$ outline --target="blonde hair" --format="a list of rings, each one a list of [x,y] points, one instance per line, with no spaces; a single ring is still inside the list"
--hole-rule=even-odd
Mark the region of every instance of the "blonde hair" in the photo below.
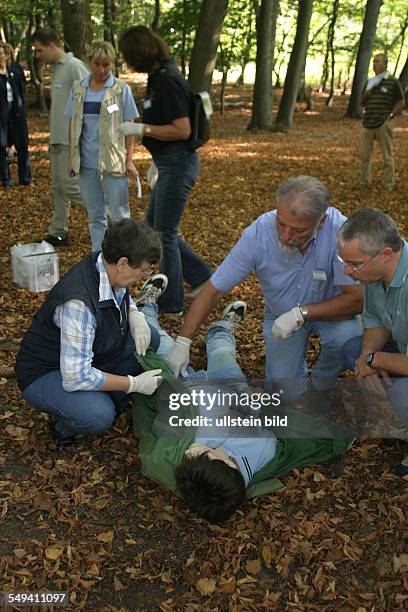
[[[108,61],[114,65],[116,55],[112,44],[106,41],[101,41],[92,43],[88,52],[88,61],[90,62],[94,60]]]

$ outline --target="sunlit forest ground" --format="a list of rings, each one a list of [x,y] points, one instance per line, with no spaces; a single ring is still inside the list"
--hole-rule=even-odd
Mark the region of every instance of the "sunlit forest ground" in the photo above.
[[[404,610],[408,602],[408,557],[406,547],[407,480],[393,476],[389,464],[401,459],[401,449],[389,450],[377,440],[364,439],[333,464],[296,470],[284,479],[285,489],[247,503],[224,527],[209,525],[190,514],[176,497],[140,475],[137,446],[126,416],[122,416],[109,433],[58,453],[49,437],[45,416],[33,412],[21,398],[13,377],[1,378],[0,499],[0,571],[3,589],[68,590],[75,609],[104,610],[355,610]],[[190,198],[181,227],[182,236],[215,268],[251,221],[275,205],[274,195],[279,182],[291,176],[308,173],[321,179],[332,193],[332,204],[347,214],[362,206],[376,206],[394,216],[403,235],[408,236],[407,203],[408,117],[395,118],[395,139],[397,172],[396,191],[389,193],[381,190],[381,159],[377,150],[374,156],[374,188],[369,191],[360,188],[358,146],[360,122],[343,119],[347,99],[339,95],[328,109],[324,97],[315,96],[315,110],[304,113],[304,104],[297,107],[294,129],[288,133],[249,133],[245,129],[250,119],[251,88],[228,86],[225,116],[214,110],[211,141],[201,150],[201,175]],[[34,186],[0,189],[1,223],[1,293],[0,354],[5,370],[13,365],[14,350],[45,296],[25,291],[12,282],[9,248],[18,242],[29,243],[46,234],[51,213],[50,168],[47,156],[48,118],[31,109],[29,118]],[[238,333],[238,359],[248,377],[262,378],[264,367],[262,328],[263,298],[253,275],[233,291],[233,299],[245,299],[249,306],[245,323]],[[73,206],[70,224],[70,247],[58,250],[62,274],[90,250],[85,212]],[[144,198],[138,200],[131,186],[132,215],[142,219],[150,195],[145,174],[150,162],[147,152],[137,145],[134,158],[142,180]],[[193,345],[193,365],[205,366],[204,327]],[[312,342],[309,353],[310,363],[315,359],[319,344]],[[138,86],[136,96],[139,102],[144,94]],[[218,106],[216,87],[213,103]]]

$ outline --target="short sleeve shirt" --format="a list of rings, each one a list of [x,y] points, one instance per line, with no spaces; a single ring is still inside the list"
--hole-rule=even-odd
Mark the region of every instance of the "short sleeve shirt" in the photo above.
[[[64,111],[74,81],[82,79],[90,72],[82,61],[74,57],[72,53],[66,53],[58,63],[51,66],[52,75],[51,92],[50,134],[50,144],[69,144],[68,133],[68,118],[65,116]]]
[[[178,69],[174,60],[168,60],[161,65],[160,68],[150,75],[148,79],[146,98],[144,102],[142,118],[143,123],[154,125],[166,125],[177,119],[190,116],[192,97],[190,87]],[[185,141],[179,141],[163,142],[147,136],[142,139],[143,145],[152,153],[160,152],[169,146],[173,145],[178,142],[185,144]]]
[[[374,129],[380,127],[386,120],[389,115],[392,111],[397,101],[403,98],[403,92],[399,80],[389,75],[387,78],[383,78],[379,84],[372,89],[371,95],[368,99],[363,120],[363,127],[370,129]]]
[[[277,438],[273,432],[258,426],[239,427],[231,426],[222,427],[217,426],[216,419],[222,417],[226,410],[225,406],[214,405],[209,413],[207,407],[204,403],[199,406],[200,416],[212,416],[212,426],[201,426],[197,428],[195,442],[213,448],[222,448],[226,454],[234,459],[245,481],[245,486],[249,485],[255,474],[274,457],[276,452]],[[240,416],[240,413],[234,410],[228,410],[232,418]]]
[[[385,289],[382,281],[368,284],[364,289],[364,299],[363,322],[364,328],[384,328],[391,332],[392,338],[398,344],[399,350],[403,353],[408,355],[408,243],[404,241],[403,247],[399,263],[389,286]]]
[[[276,318],[297,305],[318,303],[340,294],[341,286],[358,284],[344,273],[344,267],[338,256],[336,235],[339,229],[347,218],[335,208],[329,207],[324,225],[317,232],[304,255],[299,252],[287,253],[280,247],[276,226],[276,210],[263,214],[244,231],[240,239],[214,273],[210,279],[215,288],[226,293],[253,271],[257,274],[265,300],[266,310],[272,317]]]
[[[82,86],[87,88],[84,101],[83,114],[83,124],[80,143],[81,161],[81,166],[93,169],[98,169],[99,151],[99,123],[101,103],[105,95],[107,88],[111,87],[116,83],[112,73],[105,82],[104,86],[97,92],[92,91],[89,87],[90,76],[88,75],[81,83]],[[123,121],[132,121],[139,116],[139,114],[130,87],[126,84],[123,91]],[[71,119],[73,112],[73,99],[71,90],[65,110],[65,116]]]

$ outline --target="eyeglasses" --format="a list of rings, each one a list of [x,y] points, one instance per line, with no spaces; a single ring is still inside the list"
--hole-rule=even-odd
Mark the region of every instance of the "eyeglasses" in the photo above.
[[[365,262],[356,266],[353,265],[346,262],[339,256],[337,256],[339,261],[341,262],[344,267],[350,268],[353,274],[360,271],[379,255],[381,251],[380,251],[370,258]]]

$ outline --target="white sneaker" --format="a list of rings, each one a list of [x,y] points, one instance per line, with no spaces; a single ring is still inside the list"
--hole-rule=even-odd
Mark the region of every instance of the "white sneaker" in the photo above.
[[[247,308],[247,304],[243,301],[235,301],[227,305],[222,314],[222,319],[230,322],[234,330],[238,328],[241,324],[244,318]]]
[[[163,274],[156,274],[144,282],[142,286],[138,297],[134,300],[136,304],[142,306],[151,301],[156,302],[159,297],[163,294],[166,289],[168,285],[168,278]]]

